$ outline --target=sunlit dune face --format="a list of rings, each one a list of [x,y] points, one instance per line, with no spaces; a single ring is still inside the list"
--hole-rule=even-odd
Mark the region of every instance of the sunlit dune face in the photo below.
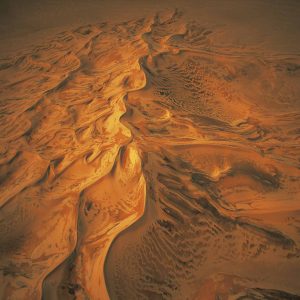
[[[63,32],[45,44],[35,46],[16,55],[1,60],[0,73],[0,299],[195,299],[298,299],[300,294],[299,276],[300,268],[300,254],[299,121],[300,64],[298,55],[272,52],[261,47],[222,45],[219,41],[223,28],[206,25],[196,20],[189,20],[178,10],[115,24],[105,23],[84,26]]]

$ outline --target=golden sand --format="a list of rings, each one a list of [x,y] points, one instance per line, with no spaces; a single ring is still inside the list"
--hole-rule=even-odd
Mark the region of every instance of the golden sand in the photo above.
[[[299,53],[266,50],[263,46],[242,46],[222,43],[222,30],[208,27],[198,20],[187,20],[181,11],[173,10],[129,21],[97,23],[62,32],[47,41],[2,58],[0,70],[0,299],[88,299],[95,300],[116,299],[124,300],[161,299],[299,299],[300,291],[300,187],[299,183],[300,73]]]

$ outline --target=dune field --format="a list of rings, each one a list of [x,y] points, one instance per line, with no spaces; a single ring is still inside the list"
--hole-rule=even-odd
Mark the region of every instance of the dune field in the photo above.
[[[115,16],[115,8],[106,15],[107,1],[97,21],[97,5],[92,6],[90,23],[87,12],[83,21],[61,24],[56,28],[39,31],[39,37],[30,36],[30,27],[7,34],[8,25],[2,25],[0,72],[0,299],[17,300],[21,299],[162,300],[300,299],[300,35],[300,3],[296,1],[256,1],[207,1],[201,10],[201,1],[152,3],[146,1],[143,10],[141,2],[130,12],[136,1],[127,1],[125,13]]]

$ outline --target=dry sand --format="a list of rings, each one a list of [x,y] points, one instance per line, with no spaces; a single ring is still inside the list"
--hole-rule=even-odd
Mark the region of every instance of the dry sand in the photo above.
[[[0,299],[86,299],[97,300],[188,299],[192,300],[235,299],[300,299],[300,48],[299,27],[300,3],[296,1],[83,1],[29,1],[26,5],[19,0],[13,4],[6,0],[1,4],[0,115]]]

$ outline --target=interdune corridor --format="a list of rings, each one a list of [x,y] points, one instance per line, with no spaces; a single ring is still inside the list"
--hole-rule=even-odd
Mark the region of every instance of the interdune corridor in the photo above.
[[[0,300],[66,300],[70,299],[91,300],[161,300],[300,299],[300,53],[297,48],[272,47],[262,42],[240,44],[225,40],[224,36],[230,35],[230,27],[201,22],[201,18],[186,17],[184,10],[174,8],[131,18],[124,21],[105,21],[82,25],[51,35],[45,40],[1,57],[0,62]],[[300,12],[300,3],[289,1],[290,10]]]

